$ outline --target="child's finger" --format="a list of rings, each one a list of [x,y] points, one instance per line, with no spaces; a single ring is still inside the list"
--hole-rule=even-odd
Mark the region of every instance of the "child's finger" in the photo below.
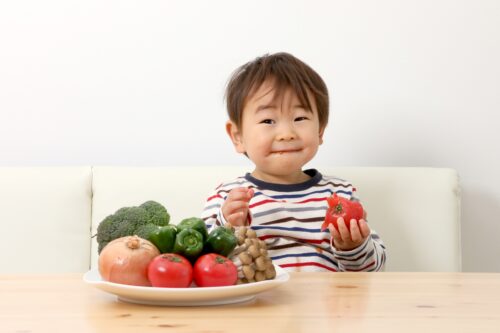
[[[231,214],[236,212],[240,211],[240,212],[248,210],[248,203],[245,201],[227,201],[225,204],[225,208],[227,212]]]
[[[330,232],[330,233],[334,239],[340,239],[340,235],[338,231],[336,229],[331,223],[330,225],[329,223],[328,228]]]
[[[361,234],[363,238],[363,239],[368,237],[369,236],[371,232],[367,222],[363,219],[362,218],[359,222],[359,226]]]
[[[350,224],[350,235],[352,242],[357,243],[361,242],[362,237],[361,234],[357,221],[355,219],[351,219]]]
[[[231,189],[229,193],[229,194],[241,192],[244,193],[248,191],[248,188],[246,187],[237,187],[232,189]]]
[[[350,239],[350,232],[347,227],[342,217],[340,217],[337,219],[337,223],[339,231],[340,236],[343,241],[349,241]]]
[[[337,244],[342,244],[342,240],[340,234],[332,224],[331,224],[327,226],[330,232],[331,236],[331,238],[330,243],[332,247],[334,247],[334,243]]]
[[[237,213],[230,214],[226,220],[232,225],[235,226],[242,226],[246,225],[246,217],[244,213],[245,212],[235,212]]]
[[[253,196],[255,192],[254,189],[250,188],[247,189],[247,195],[249,201]]]
[[[250,189],[252,192],[250,196],[249,193],[249,189],[244,187],[240,187],[242,188],[236,188],[231,190],[228,195],[226,200],[234,200],[249,201],[250,199],[253,195],[253,191],[254,190]]]

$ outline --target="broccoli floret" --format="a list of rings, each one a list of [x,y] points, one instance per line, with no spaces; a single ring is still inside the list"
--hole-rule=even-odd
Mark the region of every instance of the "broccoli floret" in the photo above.
[[[141,208],[145,209],[148,213],[150,217],[151,222],[157,225],[163,226],[168,224],[170,220],[170,216],[165,207],[159,203],[154,201],[148,201],[138,206]]]
[[[167,225],[169,221],[169,215],[166,209],[159,203],[152,201],[148,201],[138,207],[122,207],[113,214],[106,217],[98,226],[97,231],[98,253],[110,242],[115,239],[126,236],[137,235],[142,238],[148,239],[149,234],[159,226]]]

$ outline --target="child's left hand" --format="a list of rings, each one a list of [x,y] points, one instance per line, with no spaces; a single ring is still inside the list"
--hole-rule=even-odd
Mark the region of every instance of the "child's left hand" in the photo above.
[[[337,218],[338,232],[335,227],[331,224],[328,227],[332,236],[333,246],[338,250],[346,251],[354,249],[362,244],[367,238],[370,234],[370,229],[367,223],[364,219],[357,220],[353,219],[350,222],[350,231],[347,227],[342,217]]]

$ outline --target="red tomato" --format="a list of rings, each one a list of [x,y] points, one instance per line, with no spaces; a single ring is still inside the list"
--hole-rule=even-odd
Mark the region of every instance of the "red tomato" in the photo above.
[[[196,284],[201,287],[224,286],[234,285],[237,280],[237,268],[231,260],[221,255],[213,253],[211,253],[200,256],[194,264],[194,280]]]
[[[333,193],[332,196],[328,197],[327,200],[329,208],[327,210],[324,221],[321,227],[322,231],[326,229],[330,223],[338,230],[337,219],[340,217],[342,217],[348,229],[350,229],[350,223],[351,219],[360,220],[363,216],[363,209],[362,205],[358,202],[353,201],[339,196],[335,193]]]
[[[185,288],[191,285],[193,277],[193,270],[191,264],[187,259],[180,255],[171,253],[165,253],[157,256],[148,264],[148,278],[153,287]]]

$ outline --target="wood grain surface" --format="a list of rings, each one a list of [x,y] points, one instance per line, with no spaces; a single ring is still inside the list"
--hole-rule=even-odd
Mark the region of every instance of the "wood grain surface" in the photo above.
[[[194,307],[170,307],[129,304],[117,300],[116,296],[104,292],[83,282],[81,274],[51,275],[0,275],[0,333],[60,332],[75,333],[80,332],[119,333],[136,332],[144,333],[153,332],[252,332],[256,333],[273,332],[425,332],[500,332],[500,273],[385,273],[292,273],[289,281],[280,287],[260,294],[250,302],[229,305]]]

